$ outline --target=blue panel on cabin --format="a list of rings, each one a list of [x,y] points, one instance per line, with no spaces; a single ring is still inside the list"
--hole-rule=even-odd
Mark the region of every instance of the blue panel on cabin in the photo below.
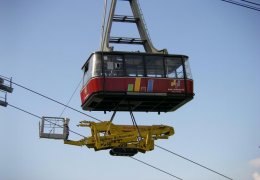
[[[153,86],[154,80],[150,79],[149,81],[148,79],[148,83],[147,92],[153,92]]]

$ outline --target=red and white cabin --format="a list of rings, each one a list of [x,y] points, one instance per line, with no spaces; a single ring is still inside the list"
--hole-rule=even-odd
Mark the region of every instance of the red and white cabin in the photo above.
[[[194,95],[193,88],[193,82],[187,56],[183,55],[157,54],[152,54],[136,52],[117,52],[96,52],[90,55],[90,56],[82,68],[84,72],[83,83],[83,87],[81,91],[81,100],[83,110],[96,111],[129,111],[152,112],[165,112],[174,111],[192,99]]]

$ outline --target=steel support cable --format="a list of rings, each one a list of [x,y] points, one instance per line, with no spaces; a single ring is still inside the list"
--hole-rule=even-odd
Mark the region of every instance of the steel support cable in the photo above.
[[[224,1],[224,2],[239,6],[250,9],[258,11],[260,11],[260,8],[255,7],[250,5],[244,4],[246,3],[241,3],[236,1],[230,0],[222,0],[220,1]]]
[[[66,107],[77,112],[89,117],[97,121],[102,122],[102,121],[92,116],[82,112],[63,103],[60,102],[54,99],[42,94],[31,89],[19,84],[12,81],[12,85],[13,84],[26,90],[38,95],[54,102],[61,105]]]
[[[168,175],[172,177],[176,178],[180,180],[182,180],[182,179],[172,174],[157,167],[145,162],[140,160],[136,158],[130,157],[133,159],[146,165],[155,169]],[[13,108],[28,114],[34,117],[41,119],[41,117],[37,115],[23,109],[13,105],[9,104],[8,104],[10,107],[14,107]],[[78,133],[69,129],[69,131],[73,133],[82,137],[86,138],[85,136]],[[56,125],[63,128],[64,127],[60,125],[47,120],[46,121],[54,125]]]
[[[257,3],[250,1],[244,0],[240,0],[251,4],[253,4],[259,6],[260,6],[260,4],[258,3]]]
[[[114,111],[110,119],[109,124],[105,133],[103,134],[106,135],[107,135],[109,131],[113,120],[117,112],[118,111]]]
[[[17,83],[13,82],[12,82],[13,84],[29,91],[45,98],[59,104],[68,108],[82,114],[87,116],[91,118],[100,122],[102,122],[102,120],[100,120],[94,117],[84,113],[76,109],[66,105],[65,104],[53,99],[42,94],[28,88]],[[219,173],[209,168],[187,158],[171,151],[167,149],[157,145],[155,145],[155,146],[172,154],[182,158],[197,165],[213,172],[220,175],[222,173]],[[29,114],[38,118],[42,118],[40,117],[35,115],[27,111],[23,110],[19,108],[9,104],[10,106],[15,108],[19,110]],[[222,176],[225,177],[232,180],[232,179],[224,175]],[[86,137],[84,136],[77,133],[79,135],[83,137]],[[75,133],[77,132],[72,132]]]
[[[130,114],[133,124],[136,128],[138,132],[139,137],[138,138],[138,142],[139,140],[139,143],[142,138],[139,128],[137,124],[134,116],[132,111],[130,111]]]
[[[66,105],[66,107],[65,105],[59,117],[61,117],[65,111],[70,102],[74,96],[80,85],[83,79],[81,79],[74,91],[71,96],[69,100]]]
[[[168,171],[165,171],[152,165],[140,160],[133,157],[129,157],[139,162],[151,167],[152,168],[153,168],[166,174],[177,179],[182,180],[183,180],[183,179],[172,174],[167,172]]]
[[[154,145],[157,147],[165,151],[170,153],[183,159],[192,163],[201,167],[210,171],[223,177],[227,179],[233,180],[233,179],[227,176],[212,169],[198,163],[192,160],[181,155],[169,150],[158,145]]]
[[[0,78],[7,79],[9,78],[2,75],[0,75]]]

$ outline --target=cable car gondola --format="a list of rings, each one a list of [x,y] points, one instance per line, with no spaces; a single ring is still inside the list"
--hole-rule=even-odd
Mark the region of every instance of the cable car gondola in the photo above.
[[[187,56],[183,55],[158,54],[134,52],[115,52],[94,52],[88,59],[82,68],[84,72],[83,83],[83,87],[81,93],[82,108],[85,110],[96,111],[128,111],[161,112],[167,112],[175,110],[193,98],[193,81],[192,79]]]

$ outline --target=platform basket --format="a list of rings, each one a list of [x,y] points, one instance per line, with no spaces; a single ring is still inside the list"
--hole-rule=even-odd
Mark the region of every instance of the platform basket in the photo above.
[[[39,136],[40,138],[55,139],[61,139],[65,140],[67,139],[69,134],[69,130],[68,126],[69,120],[68,118],[54,117],[42,117],[41,121],[39,124]]]

